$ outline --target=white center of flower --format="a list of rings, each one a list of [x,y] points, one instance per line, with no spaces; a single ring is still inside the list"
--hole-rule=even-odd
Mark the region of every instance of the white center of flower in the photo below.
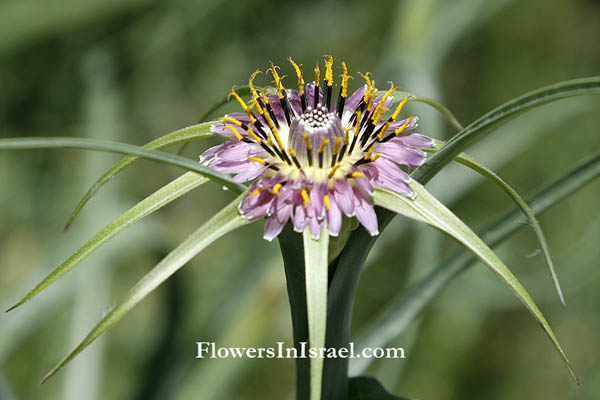
[[[320,105],[317,108],[313,109],[309,106],[306,112],[299,117],[299,124],[305,128],[306,132],[310,134],[328,130],[333,124],[338,117],[332,112],[328,112],[324,106]]]

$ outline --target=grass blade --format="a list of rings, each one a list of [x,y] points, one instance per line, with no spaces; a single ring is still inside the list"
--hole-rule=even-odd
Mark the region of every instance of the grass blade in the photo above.
[[[162,149],[180,143],[202,138],[208,138],[214,136],[210,131],[210,127],[213,122],[209,122],[187,127],[170,133],[148,143],[142,147],[146,149]],[[115,164],[100,177],[86,192],[70,215],[65,225],[64,230],[68,229],[87,202],[98,192],[100,188],[118,173],[139,159],[139,156],[130,155],[124,158]]]
[[[170,154],[161,151],[145,149],[138,146],[116,142],[81,138],[55,137],[49,138],[37,137],[35,138],[14,138],[0,139],[0,150],[44,149],[53,148],[68,148],[85,149],[116,153],[136,156],[183,168],[195,172],[208,178],[217,183],[221,184],[230,189],[235,193],[240,195],[247,187],[234,181],[229,177],[199,163],[184,157]]]
[[[307,227],[303,234],[306,286],[306,297],[309,335],[309,344],[311,348],[321,349],[325,347],[327,312],[328,282],[328,242],[329,236],[326,224],[325,223],[318,240],[313,239],[309,228]],[[323,358],[310,358],[310,400],[320,400],[321,398],[323,367]]]
[[[588,77],[554,84],[528,93],[506,103],[487,113],[456,134],[447,144],[429,159],[411,175],[422,184],[426,182],[450,161],[469,146],[479,140],[493,128],[526,111],[557,100],[575,96],[591,94],[600,94],[600,77]]]
[[[64,262],[49,274],[37,285],[19,301],[7,310],[7,312],[13,310],[26,302],[48,287],[75,267],[98,248],[119,233],[137,222],[146,216],[207,181],[209,179],[192,172],[188,172],[172,182],[166,185],[134,206],[103,229],[74,253]]]
[[[538,220],[527,204],[519,194],[506,182],[494,172],[464,153],[460,153],[454,160],[474,170],[494,183],[507,193],[527,217],[529,223],[534,231],[539,242],[551,276],[554,285],[562,305],[566,305],[564,297],[549,249],[548,245]],[[443,147],[444,143],[436,140],[432,151],[436,151]]]
[[[401,334],[417,317],[424,309],[452,280],[476,261],[476,257],[471,253],[464,250],[458,250],[455,254],[443,262],[425,278],[393,301],[376,318],[363,328],[356,341],[357,352],[366,347],[383,347]],[[548,186],[531,198],[528,202],[534,214],[538,215],[564,199],[594,180],[600,177],[600,152],[585,160],[565,175]],[[520,210],[514,209],[482,231],[480,237],[492,247],[498,245],[519,229],[525,221],[523,214]],[[372,360],[366,359],[352,360],[350,371],[351,375],[358,375],[365,371]]]
[[[241,195],[199,228],[160,262],[128,291],[125,297],[115,306],[102,319],[89,333],[75,349],[60,362],[42,379],[41,384],[45,382],[107,330],[119,321],[129,311],[149,294],[202,250],[222,236],[250,222],[239,214],[238,206],[244,195]]]
[[[414,200],[400,195],[395,195],[397,202],[402,202],[411,207],[426,220],[429,224],[451,236],[472,252],[500,278],[513,292],[529,311],[535,319],[539,322],[568,368],[576,382],[579,382],[572,367],[545,318],[528,293],[510,271],[487,245],[457,217],[441,203],[426,191],[424,187],[414,181],[409,184],[417,195]],[[379,191],[376,191],[374,196],[378,204],[400,213],[404,211],[401,207],[396,210],[395,203],[382,204],[378,198]]]

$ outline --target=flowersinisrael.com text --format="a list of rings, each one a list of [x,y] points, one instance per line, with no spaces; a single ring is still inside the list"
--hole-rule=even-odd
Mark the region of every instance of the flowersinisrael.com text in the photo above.
[[[208,358],[212,359],[239,358],[265,358],[269,359],[276,358],[357,358],[381,358],[400,359],[405,358],[405,353],[404,348],[400,347],[394,348],[373,348],[367,347],[356,352],[353,341],[349,343],[349,347],[339,348],[313,348],[308,346],[308,342],[300,342],[298,348],[292,347],[286,347],[284,342],[276,342],[276,346],[272,347],[219,347],[213,342],[196,342],[197,348],[196,358]]]

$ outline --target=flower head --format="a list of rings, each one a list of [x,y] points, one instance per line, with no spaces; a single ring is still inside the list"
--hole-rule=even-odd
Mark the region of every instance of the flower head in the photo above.
[[[212,131],[229,139],[224,143],[211,148],[202,154],[200,161],[221,172],[234,175],[233,179],[239,182],[253,181],[239,208],[241,215],[251,219],[267,216],[264,239],[271,240],[279,234],[289,219],[295,230],[301,232],[308,226],[313,236],[317,238],[326,222],[330,236],[337,236],[341,230],[343,213],[349,217],[356,217],[371,235],[378,235],[378,224],[370,196],[375,188],[383,188],[411,197],[415,195],[408,185],[410,177],[399,165],[413,168],[422,164],[427,156],[421,147],[429,147],[434,143],[430,138],[410,131],[417,126],[418,118],[414,116],[397,120],[408,97],[402,99],[392,112],[394,85],[384,94],[379,95],[373,79],[367,74],[360,74],[366,83],[348,97],[348,74],[346,64],[341,62],[342,73],[337,102],[332,104],[333,82],[333,59],[330,55],[325,63],[324,79],[321,85],[319,64],[315,68],[315,81],[305,84],[302,70],[293,60],[289,60],[298,77],[298,90],[285,90],[277,67],[271,64],[268,70],[273,77],[275,86],[271,92],[255,89],[253,82],[259,71],[253,73],[248,83],[253,97],[247,104],[233,89],[231,93],[238,101],[245,112],[229,114],[219,119],[223,122],[213,125]]]

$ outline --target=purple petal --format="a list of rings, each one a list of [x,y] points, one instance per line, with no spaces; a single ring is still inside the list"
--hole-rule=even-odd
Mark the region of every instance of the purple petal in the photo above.
[[[271,242],[282,230],[284,226],[286,221],[282,222],[278,220],[275,216],[271,216],[266,220],[265,227],[265,232],[263,238]]]
[[[397,163],[406,165],[410,167],[416,167],[422,165],[426,159],[426,155],[422,150],[405,146],[402,144],[391,140],[387,142],[377,144],[375,148],[375,153],[383,156]]]
[[[403,133],[389,140],[389,142],[396,142],[401,143],[408,146],[423,147],[432,147],[434,143],[433,139],[421,134],[413,133],[409,133],[405,134]]]
[[[292,218],[292,222],[294,226],[294,230],[297,232],[303,232],[304,228],[306,227],[307,221],[306,211],[302,205],[297,205],[294,210],[294,212]]]
[[[335,199],[341,210],[348,216],[354,216],[354,192],[349,182],[344,179],[340,179],[335,181],[335,192],[334,190]]]
[[[342,214],[332,194],[329,194],[329,202],[330,206],[327,212],[327,216],[330,236],[338,236],[342,226]]]
[[[356,216],[358,220],[372,236],[378,235],[378,223],[376,215],[374,209],[369,200],[365,198],[361,198],[359,205],[355,208]]]

